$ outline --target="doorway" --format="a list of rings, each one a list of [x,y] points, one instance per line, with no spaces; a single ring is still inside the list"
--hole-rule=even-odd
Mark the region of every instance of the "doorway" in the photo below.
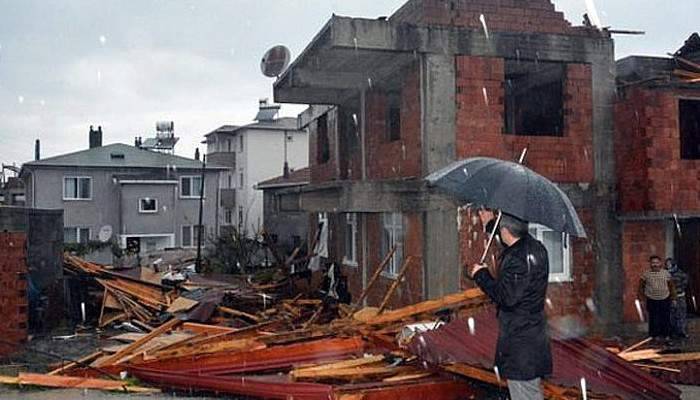
[[[688,308],[688,312],[698,315],[697,303],[700,302],[700,218],[692,218],[690,219],[677,220],[674,236],[674,257],[681,268],[688,273],[689,279],[689,286],[687,292]]]

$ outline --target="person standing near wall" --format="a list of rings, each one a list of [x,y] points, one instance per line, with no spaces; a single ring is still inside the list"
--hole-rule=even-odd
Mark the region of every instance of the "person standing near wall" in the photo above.
[[[672,302],[671,309],[670,332],[672,337],[683,339],[688,337],[687,332],[687,311],[686,292],[688,285],[688,277],[687,273],[680,269],[672,258],[667,258],[665,263],[667,269],[671,276],[676,292],[675,302]]]
[[[663,266],[660,257],[653,255],[649,258],[650,268],[641,277],[639,285],[639,297],[646,300],[648,316],[649,336],[657,340],[665,339],[668,340],[670,335],[670,316],[672,303],[676,301],[676,294],[671,275]]]

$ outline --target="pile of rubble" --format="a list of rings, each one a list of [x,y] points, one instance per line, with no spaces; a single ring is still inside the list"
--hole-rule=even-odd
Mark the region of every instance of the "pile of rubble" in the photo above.
[[[491,307],[481,291],[473,289],[393,310],[340,304],[302,296],[269,295],[253,284],[199,286],[188,290],[181,285],[171,287],[129,276],[67,255],[66,268],[76,273],[87,275],[103,290],[101,324],[128,323],[142,332],[120,333],[109,338],[112,344],[73,362],[58,366],[46,375],[28,374],[0,379],[3,383],[61,387],[77,387],[144,392],[158,389],[133,386],[127,377],[136,377],[140,383],[160,389],[215,393],[269,399],[442,399],[475,398],[504,386],[497,370],[491,367],[497,332],[497,323]],[[555,373],[545,384],[547,397],[559,399],[600,398],[673,400],[679,398],[679,391],[611,352],[579,338],[559,338],[555,336],[553,347]],[[386,300],[397,289],[395,284],[385,295]],[[634,354],[628,348],[622,355]]]

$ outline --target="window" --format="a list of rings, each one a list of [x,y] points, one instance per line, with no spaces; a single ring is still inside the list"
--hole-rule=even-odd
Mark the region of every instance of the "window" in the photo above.
[[[228,173],[227,175],[228,183],[227,188],[231,189],[232,187],[233,189],[232,183],[233,185],[232,178],[233,178],[231,173]]]
[[[92,177],[64,177],[63,190],[63,200],[91,200],[92,198],[91,194],[92,190]]]
[[[228,224],[232,224],[232,215],[233,211],[230,209],[225,209],[225,223]]]
[[[238,211],[238,224],[239,230],[241,230],[243,226],[243,207],[241,206],[239,206]]]
[[[231,152],[232,150],[232,143],[231,139],[227,139],[227,152]]]
[[[64,227],[64,243],[87,243],[90,239],[90,228],[68,227]]]
[[[357,259],[357,213],[345,213],[346,220],[345,225],[345,245],[344,264],[354,266],[358,266]]]
[[[139,201],[139,213],[157,213],[158,209],[157,203],[157,199],[151,198],[140,198]]]
[[[316,158],[318,164],[323,164],[329,161],[330,157],[330,146],[328,134],[328,130],[327,113],[318,118],[317,123],[317,151]]]
[[[390,141],[395,141],[401,139],[401,94],[396,92],[387,94],[387,119],[386,123],[387,131],[387,139]]]
[[[505,103],[504,124],[506,133],[517,135],[540,136],[563,136],[563,84],[565,76],[565,64],[552,62],[513,60],[505,60]]]
[[[240,188],[243,188],[244,186],[244,175],[242,171],[239,175],[239,180]]]
[[[199,198],[202,188],[202,178],[199,176],[186,176],[180,178],[180,185],[181,197],[186,198]]]
[[[681,159],[700,159],[700,100],[689,100],[681,99],[679,102],[679,123],[681,146]]]
[[[242,134],[239,137],[239,151],[242,152],[244,151],[244,138]]]
[[[197,225],[192,226],[182,226],[182,234],[181,243],[182,247],[187,248],[196,247],[198,244],[198,240],[200,232],[202,233],[206,232],[205,227],[201,225],[200,229],[196,229]],[[204,244],[204,236],[203,238],[202,244]]]
[[[549,258],[549,282],[556,282],[571,281],[571,259],[570,240],[568,235],[560,232],[556,232],[542,225],[530,223],[529,228],[530,234],[542,242],[547,250]]]
[[[382,258],[386,257],[393,247],[396,246],[396,250],[391,260],[388,264],[386,268],[385,274],[391,276],[396,276],[403,262],[403,240],[404,236],[403,227],[403,215],[400,213],[382,213]]]

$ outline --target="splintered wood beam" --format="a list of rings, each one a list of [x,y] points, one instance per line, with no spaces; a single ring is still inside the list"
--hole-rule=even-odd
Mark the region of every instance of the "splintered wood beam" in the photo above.
[[[477,305],[482,303],[487,300],[483,292],[479,289],[475,288],[444,296],[440,298],[426,301],[409,306],[385,312],[382,314],[367,319],[366,323],[370,325],[377,325],[404,320],[425,314],[432,313],[445,309],[459,308],[470,303]]]
[[[47,375],[57,375],[69,370],[77,366],[81,365],[81,366],[93,361],[103,355],[103,353],[101,350],[90,354],[76,361],[67,364],[59,368],[50,371]]]
[[[111,356],[100,361],[97,366],[98,367],[115,364],[124,358],[133,354],[154,338],[169,331],[182,322],[178,318],[173,318],[140,339],[127,346],[122,350]]]
[[[76,377],[60,376],[29,373],[20,373],[17,378],[9,377],[0,377],[0,382],[10,384],[16,384],[58,388],[71,388],[92,389],[114,391],[120,391],[138,393],[159,393],[160,389],[149,388],[134,386],[128,386],[128,383],[123,381]]]
[[[370,291],[379,278],[381,273],[392,258],[396,251],[396,245],[394,245],[376,269],[366,287],[363,291],[355,304],[352,308],[353,311],[360,307],[362,303],[368,295]]]
[[[405,261],[400,270],[398,274],[387,292],[384,297],[380,305],[377,313],[380,314],[385,310],[391,297],[401,282],[409,267],[417,257],[409,256]]]
[[[618,353],[618,355],[622,355],[626,353],[628,353],[652,341],[653,340],[652,336],[647,338],[634,344],[629,347],[624,349]]]
[[[219,312],[231,315],[245,318],[253,321],[257,323],[261,322],[260,318],[254,315],[227,307],[223,306],[218,306],[217,309]]]

